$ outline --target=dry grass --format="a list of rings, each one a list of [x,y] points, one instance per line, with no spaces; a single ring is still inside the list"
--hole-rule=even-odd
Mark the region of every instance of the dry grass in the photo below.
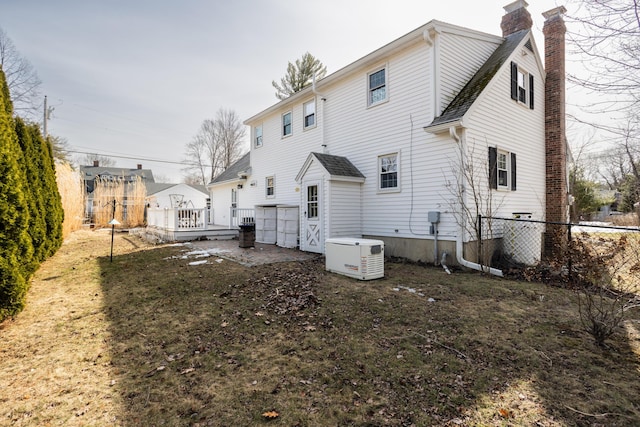
[[[93,199],[94,201],[94,222],[97,227],[108,227],[108,223],[114,218],[120,223],[119,228],[130,228],[144,225],[144,215],[146,190],[145,186],[140,177],[136,177],[132,182],[126,182],[122,179],[111,179],[114,177],[108,177],[104,178],[96,178],[94,185]],[[115,212],[114,209],[114,200],[115,202]]]
[[[622,215],[614,215],[610,216],[613,225],[618,226],[636,226],[640,225],[640,222],[637,213],[633,212],[634,213],[629,213]]]
[[[268,424],[292,426],[377,425],[555,426],[586,425],[617,426],[640,425],[640,318],[635,312],[605,350],[596,347],[581,327],[574,293],[562,289],[456,272],[449,277],[443,271],[411,264],[387,263],[384,279],[365,283],[325,272],[320,262],[284,263],[250,269],[228,261],[190,267],[177,247],[150,248],[130,236],[117,235],[113,264],[109,262],[109,232],[75,232],[56,256],[44,263],[33,284],[26,310],[15,320],[2,324],[0,359],[0,425],[93,425],[246,426]],[[280,417],[268,422],[261,413],[276,410]]]
[[[56,165],[56,177],[58,189],[61,197],[62,204],[65,215],[63,225],[63,237],[67,238],[71,232],[78,230],[82,227],[85,204],[84,191],[84,183],[79,172],[72,169],[71,165],[67,163],[58,163]]]

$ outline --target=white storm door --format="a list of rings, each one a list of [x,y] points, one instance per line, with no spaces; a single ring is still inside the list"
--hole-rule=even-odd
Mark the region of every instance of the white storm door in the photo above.
[[[323,253],[324,243],[322,225],[322,208],[321,185],[320,181],[309,181],[304,183],[304,194],[303,216],[302,239],[304,243],[304,250],[311,252]]]

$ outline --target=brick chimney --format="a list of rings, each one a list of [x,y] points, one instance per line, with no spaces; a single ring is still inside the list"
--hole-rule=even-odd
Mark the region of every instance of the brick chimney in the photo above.
[[[503,17],[501,23],[501,28],[503,32],[503,37],[505,37],[521,30],[527,30],[532,28],[533,22],[530,14],[527,10],[528,3],[524,0],[517,0],[504,7],[506,13]]]
[[[553,222],[567,222],[568,216],[567,157],[565,111],[565,38],[566,28],[563,18],[566,8],[560,6],[543,13],[545,19],[543,30],[545,41],[545,69],[546,73],[545,90],[545,137],[546,159],[546,220]],[[545,240],[545,253],[551,254],[562,248],[565,234],[547,233]]]
[[[99,167],[99,160],[94,160],[93,163],[93,167]]]
[[[142,169],[142,164],[137,164],[137,169],[140,170]]]

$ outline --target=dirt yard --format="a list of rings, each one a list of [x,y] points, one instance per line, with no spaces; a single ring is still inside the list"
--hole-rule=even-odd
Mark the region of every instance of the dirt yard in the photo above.
[[[321,257],[248,267],[214,250],[182,246],[152,246],[124,233],[116,233],[113,261],[109,257],[111,234],[103,231],[74,232],[55,256],[43,264],[34,279],[24,312],[0,325],[0,426],[250,426],[266,424],[289,426],[426,426],[621,426],[640,425],[640,314],[634,312],[604,349],[595,346],[580,324],[574,292],[539,284],[504,280],[456,271],[451,276],[438,268],[387,261],[384,279],[363,282],[325,272]]]

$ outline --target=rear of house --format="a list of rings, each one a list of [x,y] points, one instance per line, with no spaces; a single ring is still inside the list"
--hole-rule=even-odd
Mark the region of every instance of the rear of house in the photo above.
[[[243,169],[242,180],[210,183],[213,204],[221,204],[256,210],[256,217],[275,214],[276,236],[278,206],[297,207],[299,248],[324,254],[326,239],[336,237],[368,237],[385,241],[385,254],[430,262],[446,251],[453,260],[464,244],[475,239],[468,226],[476,213],[510,216],[514,212],[528,212],[537,219],[545,219],[545,73],[529,26],[508,28],[501,37],[436,21],[430,22],[246,120],[251,129],[250,161]],[[508,6],[506,18],[527,16],[525,1],[517,1]],[[257,235],[277,244],[260,229],[274,222],[256,222]]]

